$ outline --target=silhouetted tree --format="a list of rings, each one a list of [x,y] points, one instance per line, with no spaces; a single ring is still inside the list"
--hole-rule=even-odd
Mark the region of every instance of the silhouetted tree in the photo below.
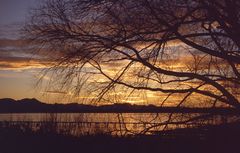
[[[130,89],[134,92],[149,91],[165,94],[165,98],[158,99],[158,103],[164,105],[167,99],[174,97],[178,97],[178,103],[173,104],[178,107],[186,102],[192,97],[197,102],[207,103],[210,106],[216,106],[219,104],[240,108],[239,97],[240,77],[240,27],[240,1],[234,0],[114,0],[46,0],[39,8],[35,9],[31,15],[31,20],[25,27],[26,33],[29,38],[39,43],[45,48],[51,49],[54,53],[57,60],[53,68],[57,74],[61,72],[61,82],[63,86],[73,84],[74,90],[78,93],[86,83],[86,89],[91,87],[98,96],[98,99],[107,98],[107,92],[118,90]],[[105,78],[99,82],[100,78]]]

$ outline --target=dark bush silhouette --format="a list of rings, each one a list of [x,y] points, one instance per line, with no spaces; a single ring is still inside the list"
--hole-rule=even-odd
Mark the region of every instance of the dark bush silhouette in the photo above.
[[[191,152],[200,153],[204,153],[208,152],[215,153],[222,153],[237,152],[239,143],[238,139],[239,137],[239,123],[233,123],[233,124],[218,126],[212,126],[201,128],[176,130],[163,132],[158,135],[151,136],[141,135],[137,136],[119,137],[104,134],[96,135],[90,135],[78,137],[74,137],[69,135],[62,135],[52,131],[45,132],[39,131],[37,132],[29,130],[27,131],[22,129],[17,126],[10,126],[6,128],[1,125],[0,130],[0,135],[1,153],[33,153],[31,152],[40,153],[50,153],[54,152],[58,153],[79,152],[98,153],[101,152],[110,153],[114,152],[119,153],[134,153],[132,152],[147,153],[149,152],[156,153],[160,152],[165,153],[175,153],[180,152],[193,153]]]

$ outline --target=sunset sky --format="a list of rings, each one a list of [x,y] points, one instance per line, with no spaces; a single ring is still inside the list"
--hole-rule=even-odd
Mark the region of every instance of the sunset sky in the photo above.
[[[47,102],[56,102],[81,101],[84,99],[93,99],[96,97],[92,96],[86,97],[85,95],[81,95],[77,97],[77,99],[72,100],[72,93],[64,91],[57,91],[51,87],[47,89],[42,84],[39,88],[36,84],[42,74],[41,72],[44,68],[48,67],[48,61],[43,60],[42,56],[35,53],[36,48],[35,48],[24,41],[19,31],[26,21],[29,14],[29,10],[34,7],[36,7],[39,1],[35,0],[25,0],[20,2],[19,0],[2,0],[0,3],[0,98],[11,98],[15,99],[30,98],[36,98],[42,101]],[[142,99],[139,95],[136,95],[122,101],[123,102],[138,103],[143,104],[147,101]],[[146,94],[150,97],[158,97],[159,94],[148,92],[144,95],[146,99]],[[116,94],[111,93],[110,96],[116,95],[127,96],[122,92],[114,93]],[[43,80],[48,81],[49,77],[44,77]],[[103,80],[98,78],[97,82]]]
[[[0,3],[0,98],[11,98],[16,99],[31,98],[35,98],[47,103],[66,102],[77,102],[84,103],[98,98],[102,91],[106,89],[104,85],[112,84],[111,79],[106,79],[94,65],[90,63],[92,61],[85,54],[89,55],[92,51],[87,43],[87,47],[74,54],[73,58],[67,61],[67,65],[58,65],[57,70],[64,72],[58,76],[57,71],[52,71],[43,76],[43,72],[55,64],[55,60],[64,59],[68,54],[72,54],[71,45],[79,47],[84,41],[79,43],[80,38],[69,42],[64,38],[68,42],[59,48],[55,41],[54,43],[58,48],[52,49],[48,46],[40,46],[37,42],[31,43],[27,42],[23,34],[23,27],[29,20],[31,8],[37,8],[41,0],[25,0],[20,2],[19,0],[1,0]],[[144,59],[152,55],[148,54],[158,48],[162,55],[153,55],[158,57],[155,62],[148,60],[155,66],[165,70],[170,70],[175,72],[208,73],[222,73],[225,64],[217,62],[217,68],[212,61],[212,57],[208,56],[177,39],[167,41],[162,48],[161,43],[144,42],[138,41],[131,44],[141,55]],[[151,73],[151,68],[138,61],[135,61],[121,78],[121,79],[131,85],[142,86],[146,85],[146,87],[177,90],[177,88],[182,89],[190,89],[191,86],[195,88],[202,82],[195,79],[177,81],[179,78],[161,73]],[[137,104],[161,104],[165,98],[169,100],[166,105],[176,105],[183,99],[186,94],[172,94],[168,97],[168,93],[164,94],[158,90],[153,91],[140,89],[140,90],[132,92],[133,88],[122,85],[110,89],[103,95],[108,98],[103,102],[112,101],[113,103],[126,102]],[[104,55],[104,60],[101,60],[101,68],[107,76],[111,76],[111,78],[116,78],[132,61],[129,59],[119,57],[120,54],[110,52]],[[67,80],[62,80],[69,72],[73,78],[69,88],[61,88],[61,85]],[[187,101],[199,101],[204,99],[203,97],[193,93]],[[199,86],[201,90],[207,90],[213,92],[217,92],[205,83],[203,86]],[[136,56],[132,52],[122,46],[116,46],[121,50],[132,56]],[[191,33],[188,28],[182,27],[182,33]],[[97,93],[89,92],[88,88],[101,91]],[[80,24],[78,18],[72,18],[76,25]],[[89,29],[89,25],[82,21],[82,24]],[[82,62],[84,65],[84,72],[80,69]],[[88,76],[88,79],[82,78],[85,72]],[[151,75],[147,79],[143,77],[147,74]],[[161,80],[170,81],[169,83],[162,83]],[[82,80],[78,83],[79,75]],[[96,29],[101,29],[96,24]],[[49,41],[44,37],[44,41]],[[99,84],[99,89],[96,85],[94,84]],[[208,67],[209,62],[212,66]],[[84,63],[86,59],[88,64]],[[82,56],[85,58],[81,61]],[[226,71],[230,69],[226,67]],[[42,83],[38,83],[40,79]],[[215,27],[218,24],[214,23]],[[56,34],[61,34],[61,31]],[[77,29],[75,32],[78,33]]]
[[[14,0],[4,0],[0,2],[0,70],[0,98],[12,98],[16,99],[29,98],[36,98],[42,101],[47,102],[61,102],[76,101],[81,102],[86,99],[94,99],[97,97],[93,96],[80,95],[74,98],[72,92],[67,90],[61,91],[57,90],[51,85],[46,87],[44,83],[39,87],[36,84],[42,74],[41,72],[44,68],[48,68],[50,61],[44,59],[40,52],[36,54],[37,46],[32,46],[25,42],[21,36],[20,32],[18,31],[27,20],[29,9],[37,6],[39,1],[35,0],[26,0],[22,1]],[[125,99],[121,99],[121,102],[127,102],[141,104],[145,104],[152,101],[158,101],[167,97],[160,94],[162,93],[156,93],[148,91],[143,94],[139,95],[139,94],[134,95],[134,94]],[[112,97],[126,97],[126,93],[131,91],[119,91],[116,93],[111,93],[107,96]],[[174,66],[178,69],[182,67],[181,63],[176,64],[176,62],[172,63],[170,60],[168,64]],[[104,79],[100,77],[98,78],[90,78],[90,81],[99,82],[104,81]],[[114,68],[107,66],[109,72],[114,71]],[[48,81],[49,77],[43,77],[43,81]],[[177,47],[177,43],[174,43],[169,46]],[[180,97],[175,97],[175,101],[177,99]],[[145,46],[137,46],[141,48]],[[128,77],[131,79],[131,76]],[[135,66],[136,68],[139,66]]]
[[[74,99],[72,97],[72,92],[60,91],[55,90],[52,86],[46,88],[42,83],[40,87],[36,85],[39,79],[42,74],[41,72],[43,69],[48,67],[48,61],[44,61],[40,54],[36,54],[37,47],[31,46],[27,43],[21,37],[20,29],[27,21],[30,9],[36,7],[40,1],[36,0],[26,0],[22,1],[16,0],[2,0],[0,3],[0,98],[11,98],[15,99],[30,98],[36,98],[44,102],[56,102],[81,101],[84,99],[92,99],[97,98],[93,96],[89,96],[81,95]],[[121,102],[134,102],[141,103],[146,102],[138,96],[131,96],[128,100],[124,100]],[[47,81],[50,79],[44,76],[43,81]],[[118,95],[122,95],[123,93],[119,91]],[[148,94],[151,96],[156,96],[151,93]],[[98,82],[99,81],[103,80],[98,78]]]
[[[128,147],[117,151],[134,150],[137,145],[146,142],[151,142],[135,150],[142,152],[168,151],[173,152],[179,148],[185,148],[189,151],[199,149],[206,152],[222,150],[227,151],[235,151],[235,143],[239,136],[235,134],[240,128],[240,0],[0,0],[0,152],[28,152],[32,150],[45,151],[52,150],[61,152],[76,151],[97,151],[89,147],[94,145],[106,151],[115,152],[119,142]],[[117,143],[110,146],[112,138]],[[220,150],[216,144],[223,144]],[[105,145],[101,140],[107,140]],[[60,142],[54,140],[59,137]],[[58,145],[64,143],[63,147]]]
[[[34,56],[30,50],[29,52],[29,47],[23,41],[18,31],[27,19],[28,13],[30,8],[36,6],[38,0],[25,0],[21,1],[17,0],[1,0],[0,3],[0,98],[12,98],[16,99],[29,98],[37,98],[44,101],[48,101],[36,87],[36,81],[38,78],[39,72],[43,66],[38,62],[34,60]]]

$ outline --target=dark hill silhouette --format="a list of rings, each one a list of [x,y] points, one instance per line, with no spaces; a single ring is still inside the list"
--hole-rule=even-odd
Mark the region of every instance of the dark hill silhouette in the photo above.
[[[0,104],[11,104],[17,102],[13,99],[9,98],[3,98],[5,99],[0,99]]]
[[[92,105],[87,105],[74,103],[64,104],[48,104],[38,101],[40,100],[34,99],[28,99],[16,100],[8,98],[3,98],[5,99],[0,99],[0,113],[47,113],[45,112],[54,113],[64,113],[79,112],[106,113],[122,113],[126,112],[133,113],[222,113],[237,113],[236,109],[230,108],[198,108],[178,107],[180,108],[172,107],[159,107],[152,105],[134,105],[126,103],[109,105],[96,106]]]
[[[34,98],[30,99],[29,98],[25,98],[25,99],[18,100],[17,102],[23,103],[26,104],[38,104],[36,105],[40,104],[44,104],[38,100]]]

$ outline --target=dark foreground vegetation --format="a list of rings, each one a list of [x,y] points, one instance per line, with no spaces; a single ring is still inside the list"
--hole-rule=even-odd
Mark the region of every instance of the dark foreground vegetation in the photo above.
[[[0,152],[3,153],[236,153],[240,152],[239,146],[240,144],[239,140],[240,134],[240,122],[215,126],[210,126],[198,128],[187,129],[183,129],[161,132],[155,135],[148,136],[146,135],[140,135],[121,137],[104,134],[88,135],[77,137],[68,135],[58,134],[56,132],[47,130],[36,131],[15,126],[11,127],[1,126],[0,131]]]

